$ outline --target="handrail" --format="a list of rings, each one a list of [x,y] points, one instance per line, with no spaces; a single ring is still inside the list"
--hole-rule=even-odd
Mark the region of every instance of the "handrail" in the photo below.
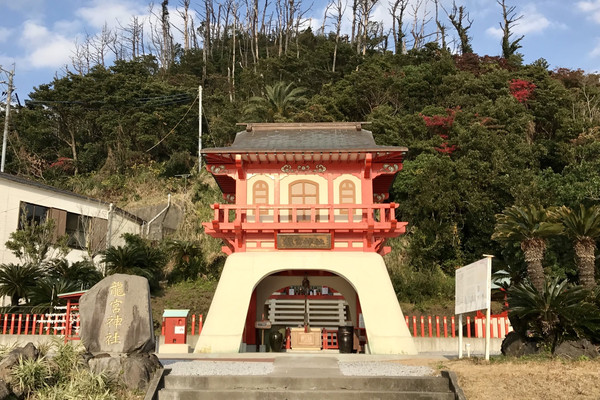
[[[244,223],[320,223],[324,222],[341,223],[353,223],[362,222],[367,223],[370,227],[382,223],[395,225],[397,221],[395,217],[395,209],[399,206],[395,203],[385,203],[381,204],[341,204],[325,205],[318,204],[252,205],[218,204],[213,204],[214,214],[213,224],[233,223],[237,225]]]

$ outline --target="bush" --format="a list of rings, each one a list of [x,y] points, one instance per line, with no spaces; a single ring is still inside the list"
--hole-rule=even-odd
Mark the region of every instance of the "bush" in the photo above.
[[[410,266],[401,266],[390,271],[390,277],[397,296],[398,300],[403,302],[420,303],[429,300],[452,300],[454,295],[454,278],[447,276],[438,266],[432,269],[422,270],[418,270]]]
[[[528,281],[511,287],[508,292],[508,301],[510,306],[509,317],[516,332],[523,338],[529,338],[540,341],[553,352],[560,343],[566,340],[574,340],[586,338],[593,341],[597,339],[598,332],[600,328],[600,310],[597,305],[590,301],[590,292],[582,287],[569,284],[567,280],[560,282],[557,278],[551,281],[546,281],[543,292],[538,292]]]
[[[83,358],[83,348],[80,344],[64,343],[59,340],[55,340],[51,343],[54,350],[54,356],[50,358],[43,356],[35,360],[21,361],[13,370],[13,376],[26,398],[34,400],[100,400],[133,399],[133,395],[103,374],[95,374],[86,368]]]

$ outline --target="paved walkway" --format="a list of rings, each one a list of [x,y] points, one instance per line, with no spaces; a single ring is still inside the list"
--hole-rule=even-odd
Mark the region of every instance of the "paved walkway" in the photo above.
[[[427,375],[433,372],[426,366],[431,361],[443,361],[456,357],[435,353],[424,353],[417,355],[404,356],[400,355],[381,355],[347,354],[314,352],[314,353],[243,353],[229,354],[201,354],[197,353],[183,354],[158,354],[159,358],[167,368],[172,368],[174,374],[179,375],[258,375],[278,377],[294,376],[301,377],[342,377],[343,375],[380,376]]]

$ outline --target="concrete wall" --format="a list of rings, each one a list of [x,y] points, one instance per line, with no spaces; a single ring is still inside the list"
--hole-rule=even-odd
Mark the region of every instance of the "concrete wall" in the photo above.
[[[458,338],[429,338],[415,337],[413,340],[418,353],[442,353],[446,355],[458,355]],[[62,336],[42,335],[0,335],[0,346],[9,346],[15,344],[19,346],[23,346],[30,342],[37,346],[41,343],[51,342],[55,338],[62,341]],[[480,355],[484,354],[485,347],[485,340],[481,338],[463,338],[463,355],[467,357],[467,344],[470,344],[470,351],[472,355]],[[503,339],[494,339],[490,339],[490,354],[500,354],[501,344]],[[191,352],[195,348],[200,335],[187,335],[187,343]],[[159,345],[164,344],[164,335],[157,337],[157,351],[161,350]]]
[[[167,236],[168,232],[175,231],[183,219],[184,213],[183,205],[180,204],[172,198],[170,208],[155,220],[150,227],[149,238],[155,240],[159,240]],[[129,211],[146,221],[150,221],[166,208],[168,202],[165,200],[164,202],[152,205],[128,207]]]
[[[350,284],[360,299],[366,331],[369,339],[368,352],[375,354],[416,354],[416,349],[405,322],[382,257],[375,253],[358,253],[319,251],[281,251],[260,253],[235,253],[228,257],[204,325],[202,333],[195,348],[195,352],[204,353],[234,353],[239,352],[247,312],[252,292],[262,280],[276,272],[287,270],[322,270],[331,272],[341,277]]]
[[[449,356],[458,356],[458,338],[431,338],[415,337],[413,340],[418,353],[442,353]],[[480,356],[484,354],[485,350],[485,340],[482,338],[463,338],[463,356],[467,357],[467,344],[469,344],[471,355],[475,355]],[[490,340],[490,354],[496,355],[501,353],[501,344],[503,340],[494,338]],[[195,348],[200,335],[187,335],[187,343],[191,352]],[[157,337],[158,343],[158,347],[164,343],[164,336]]]
[[[445,354],[458,354],[458,338],[432,338],[414,337],[413,340],[419,352],[419,353],[424,352],[441,352]],[[470,348],[470,353],[480,355],[485,353],[485,338],[465,338],[463,340],[463,355],[467,356],[467,349]],[[503,339],[491,338],[490,341],[490,354],[500,354],[501,346]]]

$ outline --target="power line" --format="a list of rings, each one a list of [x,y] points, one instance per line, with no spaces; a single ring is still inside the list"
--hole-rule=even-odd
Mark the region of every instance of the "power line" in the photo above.
[[[98,105],[96,106],[109,105],[115,106],[115,103],[122,102],[128,102],[138,105],[128,105],[132,108],[139,108],[147,106],[162,106],[188,103],[196,99],[188,93],[177,93],[175,94],[151,97],[135,98],[109,98],[102,100],[26,100],[26,105],[44,105],[48,106],[57,105],[66,105],[91,106]]]

